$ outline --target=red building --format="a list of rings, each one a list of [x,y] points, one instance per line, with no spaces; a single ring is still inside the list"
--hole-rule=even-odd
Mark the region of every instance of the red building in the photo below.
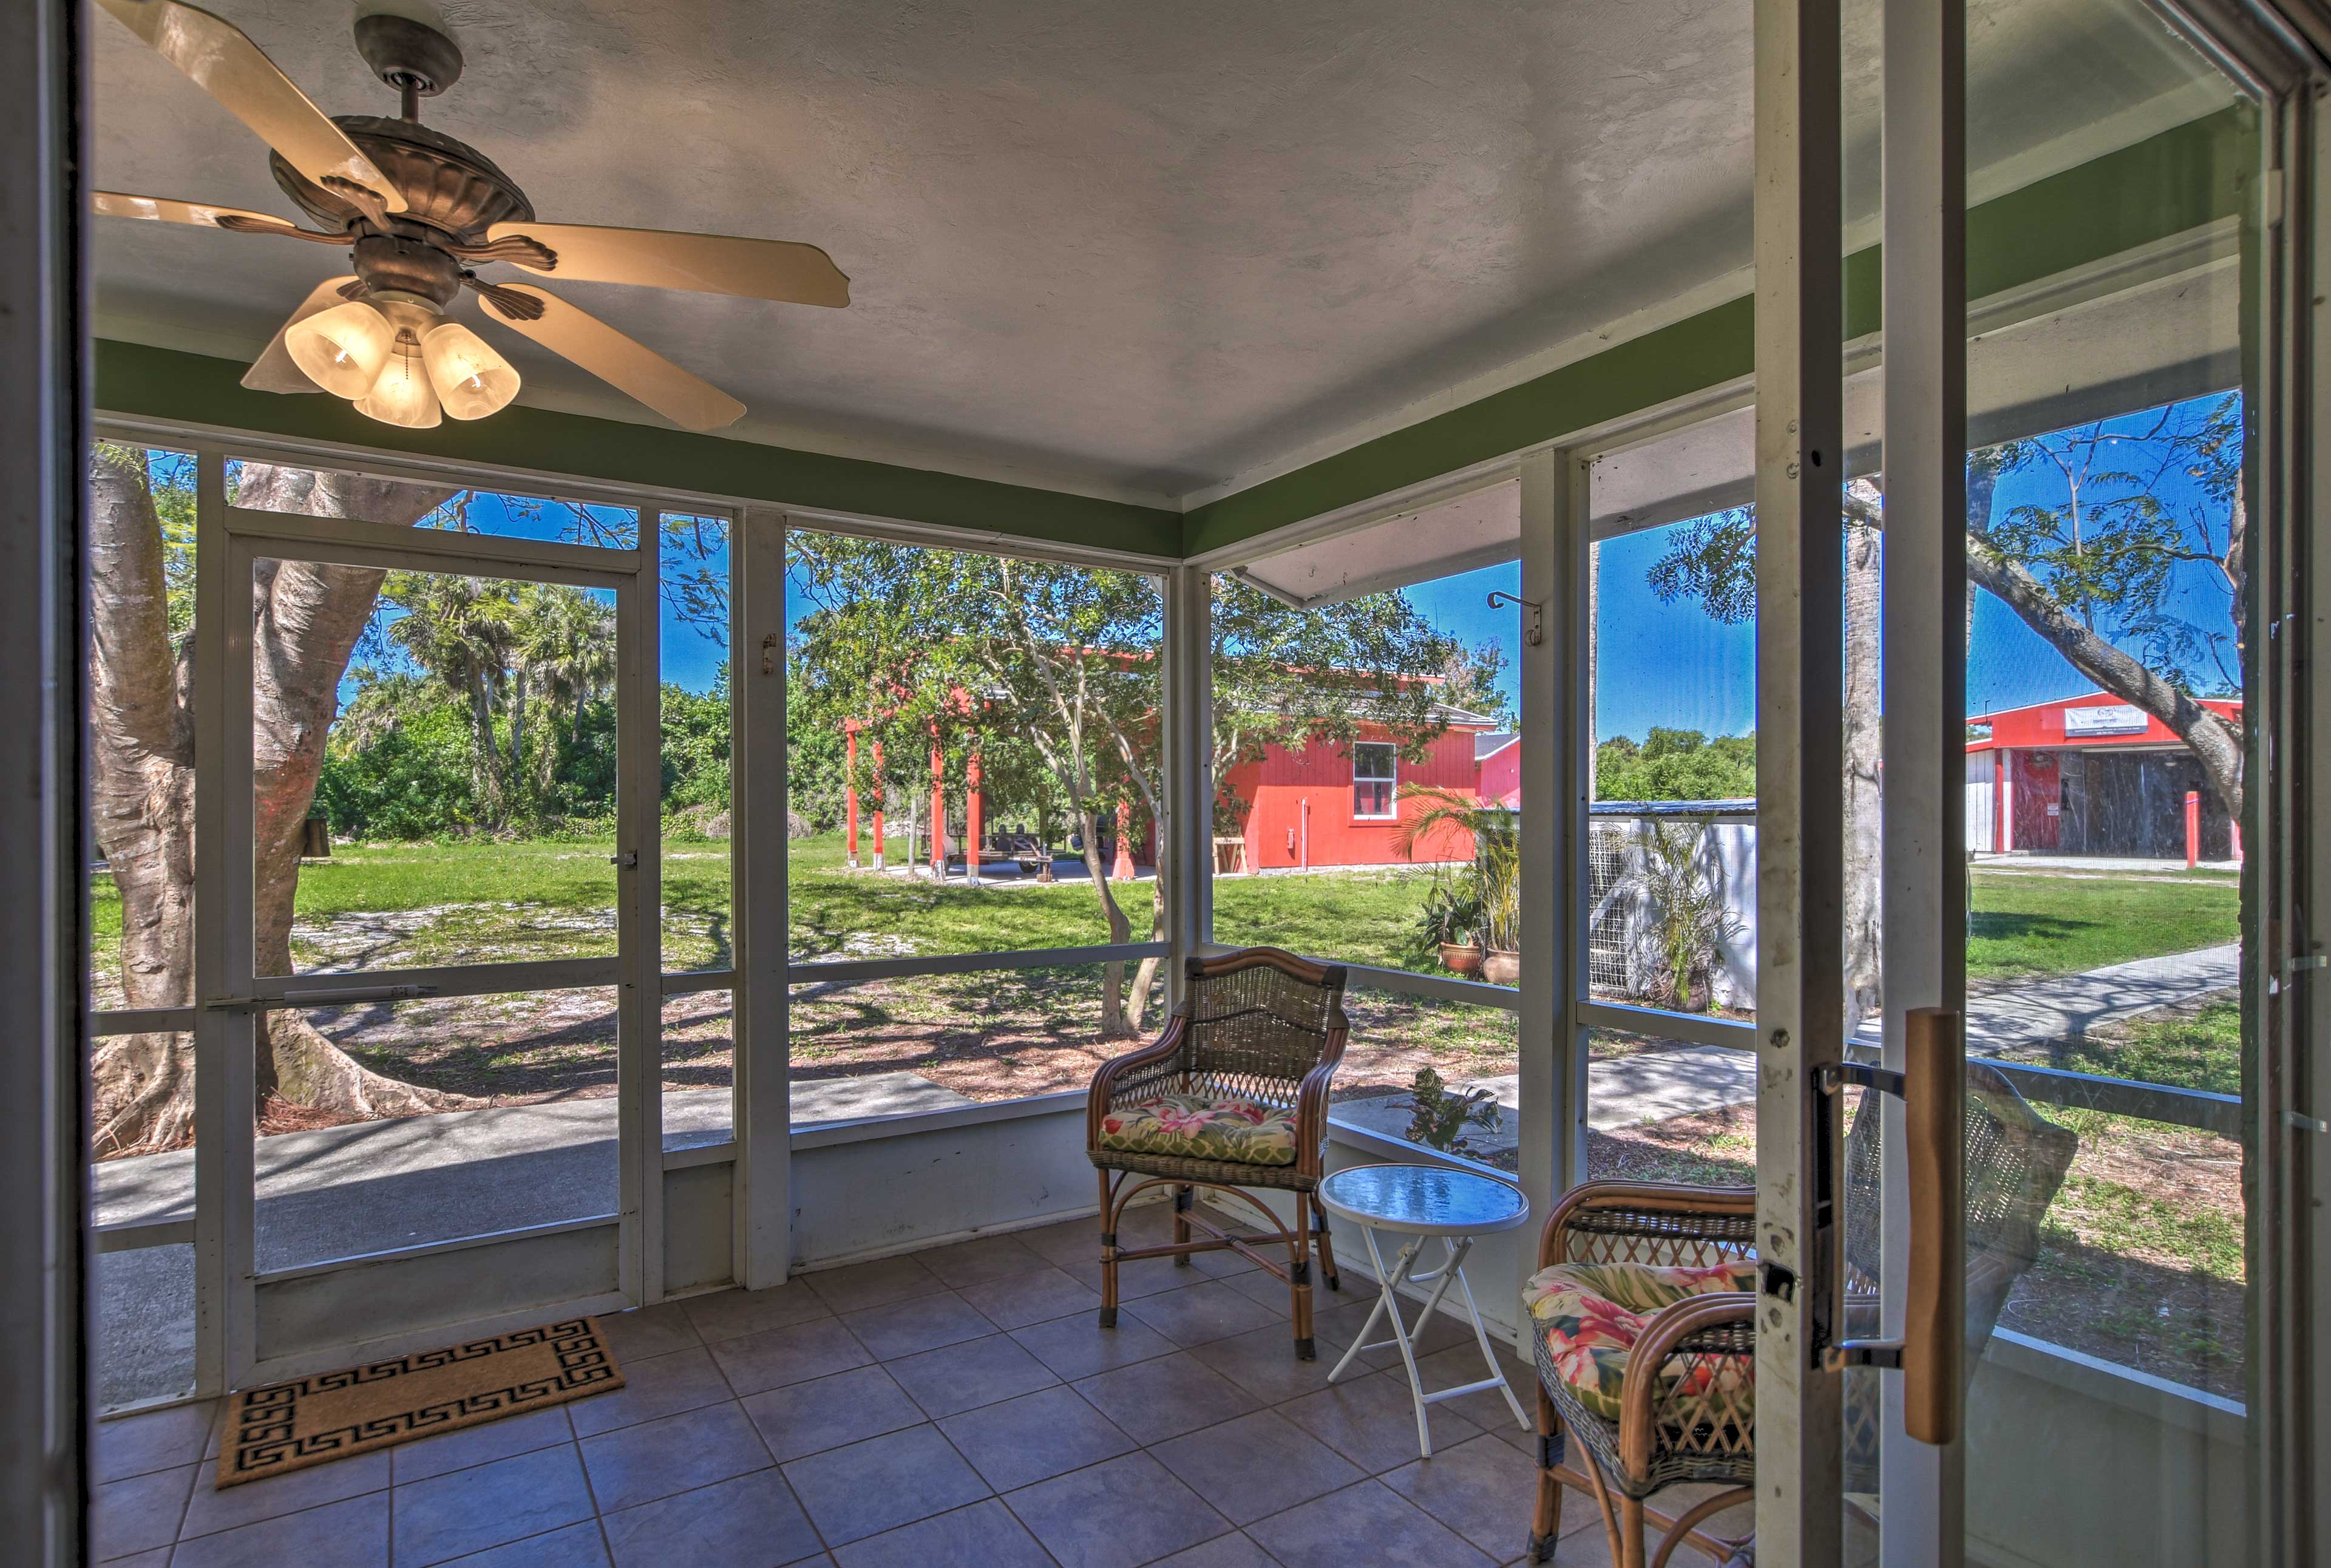
[[[1295,751],[1270,745],[1261,758],[1231,768],[1223,786],[1243,811],[1241,869],[1256,870],[1468,860],[1474,851],[1467,834],[1445,827],[1431,831],[1403,855],[1398,846],[1404,822],[1430,808],[1410,791],[1434,788],[1473,800],[1518,805],[1518,746],[1480,715],[1444,708],[1440,716],[1449,727],[1416,762],[1403,760],[1385,730],[1369,726],[1351,746],[1323,741]]]
[[[1403,825],[1431,808],[1411,791],[1431,789],[1519,809],[1518,736],[1498,731],[1486,717],[1445,706],[1436,715],[1447,727],[1417,760],[1405,760],[1383,727],[1364,725],[1355,743],[1320,742],[1292,751],[1273,744],[1259,758],[1232,767],[1223,782],[1244,827],[1239,838],[1218,842],[1218,870],[1259,870],[1470,860],[1474,847],[1463,831],[1446,826],[1431,830],[1402,853]],[[963,857],[965,837],[982,848],[966,864],[967,874],[976,880],[980,858],[993,863],[1015,858],[985,832],[990,803],[978,784],[978,758],[971,758],[971,786],[966,800],[947,800],[940,749],[930,746],[930,791],[911,804],[846,789],[846,838],[851,864],[860,864],[861,818],[871,817],[872,864],[882,865],[886,804],[894,823],[910,810],[925,828],[933,821],[946,824],[942,841],[926,850],[936,864]],[[1105,838],[1115,877],[1127,878],[1155,860],[1155,825],[1136,819],[1130,802],[1119,807],[1114,834]],[[854,719],[844,722],[848,755],[856,759],[862,725]],[[880,766],[880,744],[873,742],[873,765]]]
[[[2238,830],[2185,744],[2164,724],[2131,705],[2102,693],[1974,717],[1966,749],[1966,843],[1974,851],[2221,860],[2241,859]],[[2204,698],[2202,705],[2239,725],[2242,708],[2238,699]]]

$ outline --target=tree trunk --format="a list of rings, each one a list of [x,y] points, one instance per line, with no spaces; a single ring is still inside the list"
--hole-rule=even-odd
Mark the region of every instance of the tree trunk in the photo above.
[[[164,553],[142,452],[100,445],[91,451],[90,746],[93,827],[122,899],[124,999],[130,1008],[193,1004],[194,757],[190,639],[174,651],[168,636]],[[256,572],[253,633],[254,955],[259,974],[290,974],[289,941],[300,843],[347,659],[370,613],[383,574],[368,569],[267,561]],[[103,1152],[149,1151],[184,1144],[193,1125],[193,1067],[189,1035],[146,1035],[109,1041],[91,1055],[98,1146]],[[276,1013],[262,1031],[260,1085],[321,1109],[358,1117],[412,1114],[470,1102],[370,1073],[294,1014]],[[266,509],[414,524],[447,497],[446,490],[254,464],[242,470],[240,501]]]
[[[1100,902],[1111,945],[1126,943],[1130,940],[1130,925],[1110,889],[1099,842],[1099,816],[1089,803],[1079,806],[1083,859]],[[1104,964],[1101,1031],[1104,1039],[1121,1039],[1131,1035],[1134,1026],[1127,1023],[1125,1002],[1125,965],[1119,961]]]
[[[1844,542],[1844,862],[1846,1030],[1849,1033],[1882,1008],[1882,713],[1879,689],[1882,601],[1882,535],[1875,527],[1849,523]]]

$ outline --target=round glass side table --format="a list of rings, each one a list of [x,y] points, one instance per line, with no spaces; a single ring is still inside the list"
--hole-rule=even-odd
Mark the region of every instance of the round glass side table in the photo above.
[[[1498,1389],[1523,1430],[1531,1424],[1501,1370],[1461,1269],[1475,1238],[1521,1227],[1530,1217],[1527,1198],[1515,1186],[1488,1176],[1443,1165],[1384,1164],[1346,1168],[1325,1178],[1316,1192],[1321,1208],[1359,1226],[1381,1292],[1357,1338],[1327,1376],[1331,1384],[1341,1377],[1362,1351],[1398,1346],[1412,1392],[1421,1457],[1432,1457],[1426,1414],[1430,1404],[1492,1388]],[[1429,1392],[1422,1388],[1414,1343],[1454,1283],[1489,1374],[1479,1381]],[[1397,1292],[1403,1284],[1432,1287],[1413,1327],[1403,1320]],[[1387,1268],[1378,1243],[1378,1231],[1406,1237],[1391,1267]],[[1425,1242],[1437,1237],[1445,1251],[1438,1268],[1420,1272]],[[1369,1342],[1379,1319],[1388,1319],[1392,1338]]]

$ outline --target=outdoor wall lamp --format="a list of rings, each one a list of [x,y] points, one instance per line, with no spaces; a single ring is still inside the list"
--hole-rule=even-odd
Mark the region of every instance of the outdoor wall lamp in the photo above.
[[[483,418],[510,404],[520,386],[517,370],[465,325],[447,320],[424,296],[380,290],[293,324],[285,331],[284,347],[303,374],[323,389],[354,403],[357,411],[382,422],[409,428],[433,428],[445,413],[461,421]]]

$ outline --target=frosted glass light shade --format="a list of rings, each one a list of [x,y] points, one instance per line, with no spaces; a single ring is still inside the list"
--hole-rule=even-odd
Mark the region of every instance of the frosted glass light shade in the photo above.
[[[400,346],[373,385],[370,393],[356,404],[357,411],[381,422],[409,428],[430,428],[441,423],[441,403],[431,383],[420,352],[413,347]]]
[[[422,338],[421,354],[429,377],[447,414],[460,421],[484,418],[509,404],[521,385],[519,373],[481,338],[463,324],[447,321],[430,329]]]
[[[393,355],[396,330],[377,309],[363,301],[348,301],[289,327],[284,333],[284,347],[302,373],[325,390],[346,399],[364,398]]]

